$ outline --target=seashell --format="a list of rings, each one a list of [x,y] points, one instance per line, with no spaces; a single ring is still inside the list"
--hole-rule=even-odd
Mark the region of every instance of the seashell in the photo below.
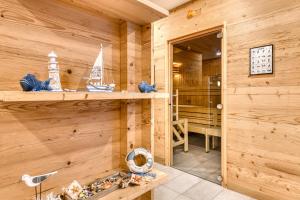
[[[139,89],[141,93],[149,93],[153,91],[154,92],[158,91],[156,90],[156,86],[155,84],[151,85],[144,81],[142,81],[138,86]]]
[[[31,74],[27,74],[27,75],[23,77],[20,81],[20,84],[24,92],[25,91],[38,91],[45,90],[49,91],[52,90],[50,86],[50,79],[49,79],[45,81],[40,81],[34,76],[36,75]]]

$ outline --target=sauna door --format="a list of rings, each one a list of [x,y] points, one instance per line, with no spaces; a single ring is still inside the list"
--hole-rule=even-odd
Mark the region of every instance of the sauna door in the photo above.
[[[172,145],[171,156],[171,166],[185,172],[215,183],[221,184],[222,180],[221,175],[221,120],[222,106],[221,102],[222,80],[222,35],[219,30],[212,33],[187,40],[175,42],[171,45],[170,66],[171,67],[170,74],[171,79],[170,88],[173,97],[170,102],[171,108],[171,136],[170,141]]]

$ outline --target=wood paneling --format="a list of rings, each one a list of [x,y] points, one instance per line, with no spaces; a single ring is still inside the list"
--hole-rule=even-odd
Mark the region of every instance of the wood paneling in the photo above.
[[[133,200],[154,200],[153,195],[153,189],[161,184],[163,184],[167,179],[167,174],[158,170],[154,169],[153,171],[156,175],[156,179],[145,184],[142,184],[138,186],[132,187],[128,187],[125,189],[120,189],[101,198],[98,200],[115,200],[120,199]]]
[[[60,0],[71,4],[94,12],[95,13],[103,13],[109,16],[142,25],[145,25],[169,15],[169,11],[152,2],[148,0],[121,0],[117,1],[105,0]]]
[[[0,91],[0,101],[7,102],[29,102],[52,101],[77,101],[100,100],[107,100],[130,99],[151,99],[168,98],[168,93],[151,93],[129,92],[106,92],[108,93],[100,92],[84,92],[80,91],[76,92],[50,92],[46,91],[40,92],[34,92],[12,91]]]
[[[120,167],[120,100],[88,101],[76,101],[60,102],[54,100],[50,102],[38,102],[0,103],[0,158],[0,197],[8,200],[17,199],[29,200],[34,194],[34,189],[27,187],[19,178],[26,173],[33,175],[58,170],[58,174],[50,178],[43,186],[44,193],[52,191],[61,192],[61,188],[76,179],[82,183],[86,183],[95,179],[105,172]],[[86,87],[83,78],[89,74],[89,67],[93,65],[99,51],[100,43],[104,44],[105,76],[105,83],[114,80],[117,85],[117,90],[120,90],[120,21],[101,16],[96,16],[71,7],[58,1],[36,0],[1,0],[0,11],[1,15],[0,22],[0,75],[1,79],[0,90],[21,90],[19,80],[27,73],[35,73],[39,79],[46,79],[48,75],[48,61],[47,54],[52,50],[57,51],[60,68],[63,88],[77,89]]]
[[[217,104],[221,102],[220,87],[216,87],[216,83],[211,85],[208,84],[209,78],[213,76],[219,76],[221,73],[221,58],[206,60],[202,60],[202,54],[196,53],[192,51],[181,51],[173,54],[173,61],[181,64],[180,67],[173,67],[173,91],[174,95],[177,88],[179,91],[179,105],[194,105],[206,107],[210,107],[211,106],[215,108]],[[212,79],[209,81],[212,82]]]
[[[221,58],[219,58],[215,59],[203,60],[203,76],[204,78],[202,79],[207,80],[207,77],[212,76],[217,76],[221,74]],[[207,82],[205,82],[207,81],[203,82],[203,83],[207,84]]]
[[[141,47],[141,27],[138,26],[129,22],[124,22],[121,26],[121,89],[127,91],[137,91],[137,83],[141,78],[141,54],[142,56]],[[141,115],[136,115],[141,112],[141,106],[140,102],[128,101],[122,101],[121,116],[122,125],[121,138],[121,158],[123,167],[126,167],[125,159],[127,154],[135,148],[141,146]]]
[[[142,120],[143,124],[142,129],[142,143],[143,147],[144,147],[150,150],[150,148],[153,155],[154,153],[154,144],[153,146],[154,138],[153,139],[154,132],[153,127],[154,125],[152,121],[151,122],[152,117],[151,108],[152,110],[151,100],[145,100],[143,101],[142,102]],[[142,80],[146,81],[151,84],[151,30],[151,25],[146,25],[142,27],[142,64],[141,69],[142,67],[141,76]],[[152,127],[151,129],[151,125],[152,123]]]
[[[146,28],[138,26],[129,22],[124,22],[121,26],[121,89],[128,91],[138,91],[138,85],[145,77],[145,80],[150,79],[146,76],[150,73],[149,66],[149,62],[151,61],[149,54],[150,48],[146,45],[151,38]],[[151,106],[149,101],[138,101],[129,100],[125,101],[122,101],[121,110],[121,166],[127,168],[125,160],[127,154],[135,148],[143,147],[148,149],[153,152],[151,144],[151,122],[150,124],[151,115],[150,110]],[[142,199],[152,199],[152,193],[151,191],[139,198]],[[143,63],[146,66],[142,66]]]
[[[122,89],[133,92],[137,92],[137,85],[143,78],[150,79],[150,52],[151,30],[131,23],[126,24],[126,41],[123,40],[124,33],[121,34],[122,27],[120,21],[103,15],[99,13],[95,14],[56,0],[51,1],[43,0],[0,0],[0,56],[1,64],[0,75],[1,79],[0,90],[10,92],[0,92],[1,98],[5,101],[0,103],[0,158],[0,197],[8,200],[17,199],[30,200],[34,194],[34,189],[27,187],[19,178],[25,173],[33,175],[58,170],[58,174],[50,178],[43,186],[44,194],[52,191],[61,192],[61,188],[65,186],[74,180],[78,180],[83,184],[91,181],[114,169],[124,166],[124,157],[131,148],[142,146],[150,148],[150,131],[151,127],[150,118],[150,100],[126,101],[125,103],[118,100],[102,100],[107,98],[112,99],[121,97],[121,99],[131,94],[141,97],[146,94],[116,92],[111,94],[73,93],[30,93],[26,94],[20,91],[19,80],[27,73],[35,73],[39,79],[46,79],[48,75],[47,62],[47,54],[52,50],[57,51],[63,88],[77,89],[86,87],[86,80],[82,79],[87,76],[99,52],[100,43],[104,45],[105,82],[115,81],[117,91]],[[143,199],[151,198],[151,193],[147,193]],[[142,62],[147,64],[142,71]],[[125,135],[129,137],[123,143]],[[88,99],[91,101],[75,101]],[[127,106],[125,111],[122,106]],[[124,145],[129,148],[124,149]]]
[[[19,81],[26,73],[35,73],[39,79],[44,79],[48,78],[48,54],[52,49],[58,54],[58,58],[61,74],[61,79],[63,87],[73,89],[84,88],[86,82],[83,78],[89,75],[89,69],[93,64],[99,52],[99,47],[102,42],[104,46],[105,74],[105,82],[115,81],[118,91],[120,83],[120,51],[119,22],[110,18],[93,16],[76,9],[70,7],[55,0],[51,1],[41,0],[42,1],[30,0],[10,0],[6,1],[1,1],[1,16],[0,20],[1,24],[0,29],[1,40],[0,45],[0,51],[1,67],[0,76],[2,79],[0,85],[0,90],[20,90]]]
[[[91,181],[106,171],[119,167],[120,145],[120,105],[119,101],[98,101],[80,102],[72,101],[74,102],[28,103],[1,103],[0,108],[1,124],[0,135],[0,175],[1,179],[0,190],[0,195],[5,197],[5,199],[31,199],[34,193],[33,189],[26,186],[19,178],[24,174],[39,174],[48,172],[58,170],[58,174],[50,178],[43,186],[44,191],[50,190],[55,188],[55,192],[60,192],[62,186],[65,186],[75,179],[83,183]]]
[[[210,105],[211,108],[216,108],[218,103],[219,105],[221,102],[221,88],[222,84],[221,67],[221,58],[217,58],[215,59],[204,60],[203,63],[203,81],[202,83],[204,91],[207,90],[206,93],[207,96],[204,96],[202,102]],[[220,81],[221,85],[219,87],[218,85],[218,81]],[[207,83],[211,83],[210,85]]]
[[[300,43],[300,2],[292,0],[283,1],[279,0],[270,1],[264,0],[254,3],[250,1],[228,0],[223,1],[219,0],[213,1],[199,0],[174,11],[169,17],[154,23],[154,52],[153,63],[156,67],[156,81],[161,92],[168,89],[168,52],[167,41],[173,39],[221,25],[226,21],[227,25],[227,67],[226,71],[227,84],[222,88],[228,88],[224,93],[227,99],[224,106],[227,114],[225,124],[227,135],[227,174],[225,178],[228,187],[260,199],[270,199],[291,200],[300,198],[299,171],[300,162],[299,139],[297,135],[299,131],[299,119],[300,111],[297,106],[299,99],[299,78],[300,70],[298,66],[300,59],[299,49]],[[270,43],[275,46],[275,74],[267,76],[248,77],[249,63],[249,48]],[[200,14],[190,19],[186,18],[187,10],[201,9]],[[169,140],[169,134],[161,126],[160,131],[156,133],[158,137]],[[157,110],[156,115],[165,116],[166,112]],[[169,158],[162,156],[160,160],[164,161]]]
[[[217,50],[221,50],[221,39],[217,37],[218,33],[217,31],[217,33],[209,34],[209,35],[182,42],[178,44],[174,45],[174,47],[177,47],[183,50],[187,50],[195,52],[202,54],[203,60],[213,59],[218,57],[216,54]]]
[[[202,55],[200,54],[189,51],[182,51],[173,55],[173,61],[177,63],[181,63],[182,65],[176,69],[174,65],[173,66],[173,89],[181,89],[185,88],[186,89],[193,88],[196,86],[201,86],[202,84]]]

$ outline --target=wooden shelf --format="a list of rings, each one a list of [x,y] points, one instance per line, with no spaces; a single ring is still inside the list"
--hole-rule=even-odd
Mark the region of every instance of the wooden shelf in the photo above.
[[[76,101],[89,100],[98,100],[131,99],[161,99],[170,97],[168,93],[146,93],[124,92],[107,92],[109,93],[103,92],[33,92],[13,91],[0,91],[0,101],[5,102],[20,102],[43,101]]]
[[[155,179],[152,181],[147,183],[140,186],[129,187],[125,189],[120,189],[113,192],[105,196],[98,199],[99,200],[117,200],[121,199],[126,200],[131,200],[136,199],[136,198],[153,189],[163,183],[167,180],[167,174],[164,173],[156,169],[153,169],[152,172],[156,173],[156,179]]]
[[[145,25],[160,19],[169,15],[169,11],[148,0],[124,0],[116,2],[111,0],[60,0],[67,3],[89,10],[103,13],[111,17],[133,22],[140,25]]]

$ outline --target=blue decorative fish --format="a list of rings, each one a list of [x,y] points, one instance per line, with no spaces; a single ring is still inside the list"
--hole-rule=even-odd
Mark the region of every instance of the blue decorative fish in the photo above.
[[[27,74],[27,75],[23,77],[24,78],[20,80],[20,84],[24,92],[25,91],[38,91],[45,90],[49,91],[52,90],[49,84],[50,84],[50,79],[49,79],[45,81],[40,81],[34,76],[36,75],[31,74]]]
[[[151,85],[144,81],[142,81],[138,86],[139,89],[141,93],[149,93],[153,91],[153,92],[157,92],[156,87],[156,85],[155,84]]]

